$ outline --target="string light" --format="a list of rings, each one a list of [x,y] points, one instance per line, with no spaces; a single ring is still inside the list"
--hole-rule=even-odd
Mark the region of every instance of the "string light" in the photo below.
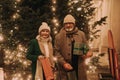
[[[16,0],[16,2],[21,2],[21,0]]]
[[[55,26],[59,26],[59,23],[55,23]]]
[[[24,51],[24,47],[20,44],[19,43],[17,47],[19,51]]]
[[[19,30],[19,27],[17,26],[13,28],[16,30]]]
[[[56,4],[56,0],[52,0],[53,4]]]
[[[20,10],[17,10],[17,12],[20,12]]]
[[[4,41],[4,37],[2,33],[2,25],[0,23],[0,42],[3,42]]]
[[[70,2],[68,2],[68,6],[71,6],[73,4]]]
[[[94,38],[94,36],[92,35],[89,36],[92,38]]]
[[[57,22],[57,19],[55,18],[54,17],[52,21],[55,23]]]
[[[4,39],[3,34],[0,34],[0,42],[4,41]]]
[[[17,8],[16,4],[14,7],[15,8]]]
[[[52,11],[55,12],[56,10],[56,9],[53,5],[52,7]]]
[[[76,9],[78,10],[76,11],[81,11],[83,9],[80,7]]]
[[[59,31],[54,31],[54,34],[57,34],[58,32]]]
[[[27,80],[31,80],[32,76],[33,75],[28,75]]]
[[[75,3],[76,3],[80,2],[77,0],[72,1]]]
[[[14,14],[13,14],[12,18],[15,19],[19,18],[21,16],[17,13],[16,13]]]

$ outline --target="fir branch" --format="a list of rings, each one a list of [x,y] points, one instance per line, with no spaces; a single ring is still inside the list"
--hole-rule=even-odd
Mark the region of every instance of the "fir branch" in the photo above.
[[[106,24],[106,20],[107,16],[103,17],[98,21],[95,21],[93,25],[92,24],[92,29],[96,29],[97,25],[101,25],[100,26],[104,24],[105,25]]]

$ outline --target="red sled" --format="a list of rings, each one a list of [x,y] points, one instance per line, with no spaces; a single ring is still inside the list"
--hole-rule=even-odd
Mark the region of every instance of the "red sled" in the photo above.
[[[110,29],[108,32],[108,41],[110,50],[109,48],[109,54],[110,66],[110,70],[112,75],[115,80],[120,80],[120,69],[118,63],[118,54],[115,48],[114,43],[112,32]]]
[[[45,58],[40,60],[42,64],[43,70],[45,75],[45,79],[48,80],[54,80],[54,76],[52,67],[51,66],[50,62],[48,58]]]

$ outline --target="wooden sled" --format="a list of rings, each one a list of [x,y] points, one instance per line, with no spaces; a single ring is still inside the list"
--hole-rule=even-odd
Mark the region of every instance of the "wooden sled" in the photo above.
[[[42,64],[43,70],[45,75],[45,79],[48,80],[54,80],[54,76],[52,68],[50,62],[48,58],[45,58],[40,60]]]
[[[109,49],[108,47],[109,60],[110,72],[111,73],[101,73],[99,74],[100,80],[120,80],[120,69],[118,63],[118,54],[115,48],[114,43],[113,36],[111,30],[108,30],[108,45]]]
[[[119,69],[120,71],[118,64],[118,54],[115,48],[114,43],[113,36],[111,30],[109,30],[108,33],[108,39],[109,51],[109,55],[110,65],[110,69],[111,73],[115,80],[120,80],[120,74]]]

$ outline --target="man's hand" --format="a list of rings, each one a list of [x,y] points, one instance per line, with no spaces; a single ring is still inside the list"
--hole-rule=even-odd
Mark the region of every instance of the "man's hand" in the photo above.
[[[93,53],[91,50],[89,50],[86,55],[88,57],[92,57]]]
[[[90,49],[86,54],[86,55],[81,56],[85,59],[91,57],[92,57],[93,53]]]
[[[73,69],[73,68],[69,63],[65,63],[63,66],[67,71],[68,69],[68,71]]]

